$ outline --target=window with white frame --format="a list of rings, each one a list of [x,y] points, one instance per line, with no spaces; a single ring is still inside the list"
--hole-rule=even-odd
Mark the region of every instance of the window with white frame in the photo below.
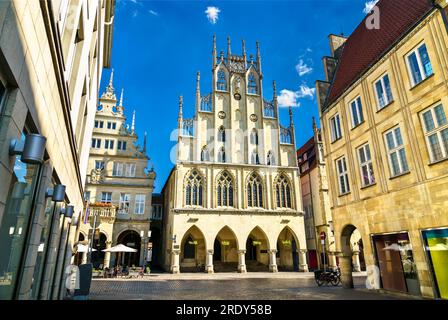
[[[145,202],[145,195],[143,194],[137,194],[135,197],[135,204],[134,213],[137,214],[144,214]]]
[[[332,142],[333,142],[341,138],[342,136],[341,125],[340,118],[339,114],[337,114],[331,118],[330,119],[331,137]]]
[[[104,203],[111,203],[112,199],[112,192],[102,192],[101,195],[101,202]]]
[[[336,161],[336,167],[338,176],[339,190],[341,196],[350,192],[350,189],[348,177],[348,172],[347,168],[346,159],[345,157],[342,157],[337,160]]]
[[[388,153],[389,163],[391,171],[392,176],[396,176],[404,173],[409,171],[403,140],[401,132],[400,127],[396,127],[385,133],[385,141]]]
[[[123,176],[123,174],[124,164],[119,162],[114,162],[113,166],[113,170],[112,175],[115,176]]]
[[[118,150],[122,150],[125,151],[127,147],[127,142],[125,141],[118,141],[117,144],[117,148]]]
[[[352,119],[352,126],[353,128],[364,122],[364,119],[362,107],[361,99],[358,95],[358,97],[350,103],[350,107]]]
[[[114,140],[105,139],[105,149],[114,149]]]
[[[136,164],[134,163],[128,163],[126,164],[125,165],[125,176],[128,177],[135,177]]]
[[[393,101],[393,97],[390,84],[389,78],[387,74],[386,74],[377,81],[374,85],[377,99],[378,106],[378,110],[380,110]]]
[[[120,195],[119,209],[119,213],[122,214],[127,214],[129,213],[130,201],[130,194],[122,193]]]
[[[366,144],[358,148],[359,165],[360,165],[361,182],[363,187],[368,186],[375,184],[375,179],[372,161],[371,155],[370,148],[369,144]]]
[[[425,44],[422,44],[416,48],[409,54],[408,54],[406,58],[412,86],[414,86],[418,84],[433,74],[433,70],[426,46]]]
[[[91,147],[97,149],[101,148],[101,139],[98,139],[94,138],[92,139],[92,143]]]
[[[421,117],[423,124],[424,132],[428,149],[429,150],[431,162],[435,162],[443,159],[448,158],[448,124],[445,111],[442,104],[432,107],[421,113]]]
[[[103,170],[105,167],[105,163],[104,161],[96,160],[95,161],[95,169],[99,170]]]

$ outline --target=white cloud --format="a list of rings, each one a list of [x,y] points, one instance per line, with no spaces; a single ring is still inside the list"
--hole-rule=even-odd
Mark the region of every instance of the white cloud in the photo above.
[[[315,88],[311,88],[306,85],[301,85],[298,92],[299,94],[299,98],[309,97],[309,98],[313,99],[315,94]]]
[[[149,13],[155,16],[158,16],[159,14],[159,13],[153,10],[149,10]]]
[[[311,88],[306,85],[301,85],[298,91],[293,91],[285,89],[281,90],[279,95],[277,99],[279,107],[299,107],[300,105],[299,99],[303,98],[307,98],[313,99],[315,95],[315,88]]]
[[[133,19],[134,18],[138,16],[138,10],[134,10],[132,14]]]
[[[296,107],[300,106],[300,104],[298,100],[299,98],[298,92],[285,89],[284,89],[280,91],[280,94],[277,99],[279,107]]]
[[[300,77],[301,76],[302,76],[312,72],[313,70],[313,68],[309,66],[305,63],[303,59],[300,59],[298,64],[295,67],[296,70]]]
[[[368,0],[365,4],[364,10],[362,11],[366,14],[369,14],[372,10],[373,8],[379,0]]]
[[[216,7],[212,6],[211,7],[207,7],[207,9],[205,12],[208,19],[210,23],[215,24],[219,18],[220,9]]]

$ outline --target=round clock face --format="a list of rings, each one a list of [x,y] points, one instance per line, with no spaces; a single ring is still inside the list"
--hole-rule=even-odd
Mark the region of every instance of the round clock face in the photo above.
[[[226,113],[224,111],[220,111],[218,114],[218,116],[220,119],[224,119],[226,117]]]
[[[258,119],[257,115],[253,114],[250,115],[250,119],[252,122],[256,122]]]
[[[234,96],[235,99],[237,100],[241,100],[241,95],[239,93],[235,93]]]

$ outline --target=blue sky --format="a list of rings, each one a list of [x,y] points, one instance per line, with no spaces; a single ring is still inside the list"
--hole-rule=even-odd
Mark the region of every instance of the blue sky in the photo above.
[[[153,165],[157,175],[155,192],[160,192],[173,165],[170,160],[170,151],[175,144],[170,138],[170,133],[177,127],[178,95],[184,95],[184,117],[192,117],[194,113],[195,85],[196,72],[201,71],[201,95],[211,92],[211,56],[213,34],[217,35],[217,49],[226,52],[227,36],[231,37],[232,53],[241,54],[241,40],[245,38],[247,54],[256,54],[255,43],[260,40],[263,74],[263,96],[270,101],[272,97],[272,81],[276,79],[279,102],[286,105],[295,105],[294,112],[297,148],[312,136],[312,117],[319,118],[314,88],[315,80],[324,78],[321,57],[329,54],[328,35],[332,33],[349,35],[365,16],[365,10],[368,0],[327,0],[265,1],[175,1],[117,0],[112,57],[112,66],[115,70],[114,84],[118,94],[124,88],[124,104],[128,122],[136,109],[136,131],[142,141],[145,130],[148,134],[148,153],[151,159],[148,167]],[[285,125],[289,124],[287,108],[280,108],[280,121]],[[104,70],[101,93],[109,80],[110,70]]]

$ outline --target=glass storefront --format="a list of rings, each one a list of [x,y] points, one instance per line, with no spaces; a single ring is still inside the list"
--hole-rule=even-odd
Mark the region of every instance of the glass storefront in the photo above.
[[[3,216],[0,217],[0,299],[13,299],[19,276],[22,258],[26,249],[26,244],[28,231],[32,216],[31,214],[41,165],[21,163],[20,156],[16,156],[13,168],[12,180],[9,187],[8,196]],[[21,135],[24,141],[25,136]]]
[[[422,231],[422,234],[425,245],[425,249],[430,265],[435,282],[435,287],[439,298],[448,299],[448,228],[444,228],[442,229],[435,229]]]
[[[373,235],[372,239],[374,246],[380,272],[382,287],[385,289],[395,291],[408,292],[414,295],[420,295],[420,287],[417,275],[416,265],[413,258],[412,246],[411,246],[407,232],[402,232],[400,233],[377,235]]]
[[[43,275],[44,263],[46,259],[47,253],[46,255],[47,250],[49,235],[51,218],[53,217],[56,206],[51,197],[46,199],[45,216],[43,222],[42,228],[35,266],[34,271],[31,289],[31,298],[35,300],[38,299],[39,291],[41,285],[42,275]]]

